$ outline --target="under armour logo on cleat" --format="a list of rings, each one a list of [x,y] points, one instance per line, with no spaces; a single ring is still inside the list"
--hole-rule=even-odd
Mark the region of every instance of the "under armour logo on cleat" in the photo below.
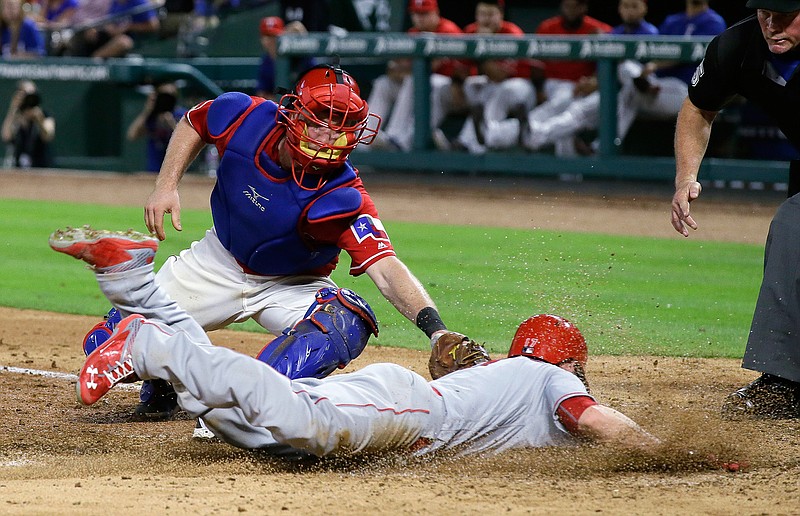
[[[97,368],[92,367],[88,367],[90,368],[87,368],[87,373],[89,373],[90,377],[89,381],[86,382],[86,387],[90,389],[97,389],[98,385],[94,380],[96,375],[98,374],[98,372]]]

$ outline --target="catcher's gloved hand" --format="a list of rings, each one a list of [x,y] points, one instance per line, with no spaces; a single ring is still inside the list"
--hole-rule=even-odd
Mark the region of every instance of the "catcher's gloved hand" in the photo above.
[[[462,334],[454,332],[444,332],[432,337],[432,350],[429,362],[429,371],[433,379],[437,379],[449,373],[487,362],[491,359],[485,349],[479,344]]]

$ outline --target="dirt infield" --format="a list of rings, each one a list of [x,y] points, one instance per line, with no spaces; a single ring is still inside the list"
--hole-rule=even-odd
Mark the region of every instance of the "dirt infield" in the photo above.
[[[322,513],[542,514],[557,511],[569,514],[800,514],[800,421],[723,421],[717,412],[724,395],[756,376],[740,368],[738,361],[647,357],[591,357],[588,371],[594,394],[602,401],[625,412],[667,441],[667,446],[649,456],[626,454],[602,447],[518,451],[494,457],[416,459],[397,455],[356,460],[327,460],[312,464],[292,464],[214,442],[192,440],[193,421],[183,418],[161,423],[136,422],[129,417],[136,402],[135,390],[117,390],[93,407],[80,407],[74,400],[74,376],[83,360],[78,343],[95,318],[0,308],[0,397],[0,514],[73,514],[86,513],[139,514]],[[462,178],[428,181],[365,173],[365,180],[385,220],[429,221],[433,214],[438,222],[638,234],[680,239],[668,224],[669,185],[649,185],[644,189],[626,184],[560,184],[556,182]],[[133,204],[142,202],[151,188],[152,176],[21,174],[0,171],[0,197],[57,200],[100,199],[112,191],[124,191]],[[709,192],[694,209],[702,230],[692,237],[763,244],[768,223],[781,197],[767,192],[733,195]],[[370,346],[349,370],[380,361],[397,362],[426,376],[427,354],[418,351]],[[263,335],[219,330],[211,335],[213,342],[253,355],[263,344]],[[212,182],[205,178],[187,177],[181,190],[184,207],[206,207]],[[746,466],[737,474],[716,469],[710,454],[721,460],[736,460]]]

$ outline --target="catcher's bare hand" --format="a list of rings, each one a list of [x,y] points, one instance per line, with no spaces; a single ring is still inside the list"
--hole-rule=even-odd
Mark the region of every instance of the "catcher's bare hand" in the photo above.
[[[701,184],[696,181],[690,181],[678,187],[673,197],[672,204],[672,208],[671,221],[674,228],[685,237],[689,237],[689,232],[687,226],[695,231],[698,226],[690,214],[690,203],[699,197],[702,189]]]
[[[165,214],[170,213],[173,227],[178,231],[182,230],[180,215],[181,208],[179,195],[177,190],[163,190],[156,189],[149,197],[144,209],[144,217],[146,226],[149,231],[157,236],[159,240],[163,241],[166,237],[164,229],[164,220]]]
[[[461,333],[453,332],[436,332],[432,337],[432,348],[429,363],[429,372],[434,380],[452,372],[487,362],[491,359],[482,346]]]

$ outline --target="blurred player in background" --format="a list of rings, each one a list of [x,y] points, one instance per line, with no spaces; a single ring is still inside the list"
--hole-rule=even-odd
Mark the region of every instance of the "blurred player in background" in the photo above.
[[[532,99],[529,81],[531,70],[531,62],[526,59],[512,59],[485,59],[474,63],[476,72],[465,79],[463,87],[465,99],[470,111],[470,116],[466,121],[456,139],[457,146],[473,154],[483,154],[486,150],[484,139],[481,129],[484,120],[488,123],[505,118],[509,106],[518,103],[522,99]],[[464,33],[486,36],[497,35],[518,37],[524,35],[523,30],[516,24],[505,19],[505,0],[481,0],[476,5],[474,22],[465,27]]]
[[[36,17],[36,20],[42,30],[51,31],[66,28],[72,26],[74,16],[77,10],[79,4],[78,0],[44,0],[40,10]]]
[[[612,34],[625,35],[657,35],[659,30],[645,19],[648,12],[648,0],[620,0],[618,6],[618,13],[622,23],[614,27],[611,32]]]
[[[638,97],[634,105],[639,114],[658,119],[675,119],[688,92],[688,88],[696,65],[666,61],[652,61],[642,65],[628,60],[620,75],[624,82],[634,84]],[[665,36],[716,36],[725,30],[727,25],[724,19],[709,6],[708,0],[685,0],[685,10],[668,16],[659,27],[659,34]]]
[[[604,34],[612,30],[611,26],[588,15],[589,5],[589,0],[561,0],[558,15],[544,20],[540,23],[535,32],[540,35],[557,35],[574,36]],[[535,84],[539,97],[539,103],[545,100],[553,100],[562,95],[569,97],[573,95],[574,86],[583,79],[595,76],[597,65],[595,61],[563,60],[544,60],[544,82]]]
[[[69,56],[85,56],[101,58],[118,57],[124,57],[134,48],[137,38],[144,35],[157,33],[160,27],[160,21],[156,8],[148,9],[149,0],[111,0],[107,14],[107,23],[99,27],[86,28],[73,37],[66,52]]]
[[[376,139],[376,145],[410,152],[414,141],[414,79],[411,59],[392,59],[387,64],[387,73],[378,77],[374,82],[368,101],[372,112],[385,121],[385,131],[380,131]],[[467,67],[456,59],[443,58],[432,60],[430,82],[430,127],[435,133],[449,113],[464,108],[463,92],[460,86],[468,72]],[[408,34],[422,34],[429,33],[458,35],[464,33],[456,24],[440,15],[437,0],[410,0],[408,7],[413,26],[408,30]]]
[[[596,76],[582,76],[573,83],[570,94],[545,94],[546,101],[530,110],[530,103],[519,102],[508,106],[507,113],[508,118],[491,123],[487,121],[483,128],[486,144],[491,149],[506,149],[520,145],[532,151],[538,151],[547,146],[554,145],[556,156],[565,157],[593,154],[596,144],[587,145],[577,134],[582,131],[598,129],[600,120],[600,96]],[[611,29],[613,34],[641,35],[657,35],[657,29],[645,20],[648,9],[646,0],[620,0],[618,6],[619,13],[623,23]],[[620,80],[621,86],[617,96],[617,137],[622,141],[636,118],[638,96],[631,80]],[[639,64],[624,62],[617,68],[623,73],[631,66],[642,68]],[[505,94],[504,98],[514,98],[514,94]]]

